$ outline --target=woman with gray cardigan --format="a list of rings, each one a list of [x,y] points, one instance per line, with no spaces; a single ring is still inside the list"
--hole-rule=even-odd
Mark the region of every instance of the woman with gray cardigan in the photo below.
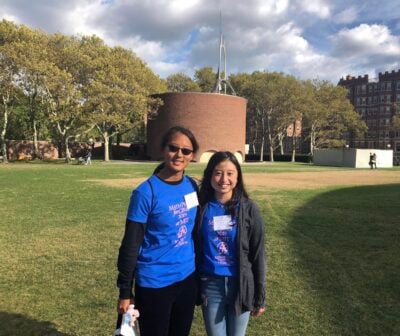
[[[200,287],[203,317],[208,336],[244,336],[250,316],[260,316],[265,310],[265,277],[266,273],[264,235],[264,222],[256,204],[250,199],[244,187],[241,167],[235,156],[230,152],[217,152],[210,159],[204,173],[200,188],[199,196],[201,211],[199,218],[197,250],[197,266],[200,276]]]

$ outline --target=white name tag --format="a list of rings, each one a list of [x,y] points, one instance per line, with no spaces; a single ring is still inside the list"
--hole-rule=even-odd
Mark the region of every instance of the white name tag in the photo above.
[[[230,215],[225,215],[221,216],[214,216],[213,219],[213,223],[214,231],[225,230],[231,230],[232,228],[232,219]]]
[[[197,193],[195,192],[193,192],[184,196],[186,204],[187,209],[190,209],[199,205],[198,199],[197,197]]]

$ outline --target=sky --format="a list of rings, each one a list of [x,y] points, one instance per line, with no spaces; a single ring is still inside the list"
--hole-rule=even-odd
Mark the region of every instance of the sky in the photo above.
[[[400,70],[400,1],[368,0],[169,0],[70,0],[66,1],[46,0],[0,0],[0,19],[8,20],[50,33],[60,32],[69,35],[98,35],[110,46],[118,45],[132,50],[149,65],[152,70],[163,78],[178,72],[193,76],[196,69],[207,66],[217,69],[219,58],[219,46],[220,26],[224,36],[227,55],[227,73],[262,71],[276,71],[295,76],[300,79],[313,79],[328,80],[335,83],[348,74],[355,76],[368,74],[371,80],[375,79],[379,72]]]

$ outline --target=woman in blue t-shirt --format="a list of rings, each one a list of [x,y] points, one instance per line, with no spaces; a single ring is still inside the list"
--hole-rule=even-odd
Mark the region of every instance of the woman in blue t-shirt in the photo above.
[[[198,245],[201,252],[198,261],[198,266],[200,274],[202,309],[206,329],[208,336],[241,336],[245,334],[250,314],[254,316],[260,316],[265,310],[265,271],[264,222],[256,204],[250,200],[244,186],[240,164],[231,152],[217,152],[210,159],[204,172],[199,195],[201,209],[199,234],[200,240]]]
[[[125,231],[118,257],[118,278],[117,282],[120,292],[118,304],[119,314],[126,312],[130,303],[134,303],[140,313],[139,324],[141,336],[156,336],[160,335],[181,336],[188,336],[193,317],[196,295],[196,287],[194,245],[192,236],[198,204],[196,183],[184,174],[185,169],[193,158],[199,146],[191,131],[185,128],[178,126],[169,129],[162,139],[161,146],[163,152],[164,160],[151,177],[137,187],[132,194],[128,210]],[[135,282],[135,296],[132,295],[133,282]]]

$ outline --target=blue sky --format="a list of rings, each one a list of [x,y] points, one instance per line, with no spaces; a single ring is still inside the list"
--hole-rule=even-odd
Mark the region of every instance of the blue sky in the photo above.
[[[162,77],[180,71],[192,75],[196,69],[205,66],[217,67],[219,35],[219,12],[221,11],[228,57],[227,62],[229,73],[250,72],[257,70],[280,71],[304,79],[326,79],[336,83],[342,76],[367,74],[374,79],[379,71],[400,70],[400,1],[367,0],[363,1],[349,0],[330,1],[326,0],[182,0],[74,0],[64,1],[42,0],[1,0],[0,5],[0,17],[51,33],[60,32],[65,34],[98,35],[110,45],[120,45],[131,49]]]

